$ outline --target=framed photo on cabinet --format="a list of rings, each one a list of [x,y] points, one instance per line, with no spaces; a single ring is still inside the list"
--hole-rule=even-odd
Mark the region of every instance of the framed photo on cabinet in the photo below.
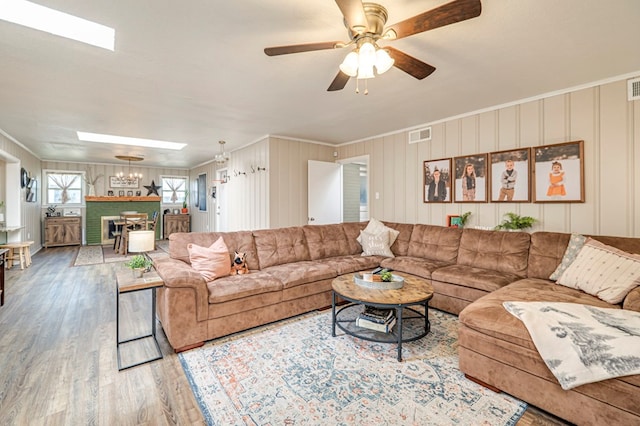
[[[557,203],[568,202],[585,202],[584,175],[584,140],[551,145],[532,147],[533,167],[533,184],[534,202],[553,202]]]
[[[531,148],[521,148],[517,149],[489,153],[490,187],[490,202],[530,202],[531,198],[530,184]]]
[[[424,203],[448,203],[452,201],[451,192],[451,184],[452,180],[451,171],[451,167],[452,161],[450,157],[446,159],[424,161],[423,168],[424,187],[423,190],[423,199]]]
[[[487,154],[477,154],[468,156],[456,157],[454,160],[454,180],[455,194],[454,201],[462,203],[465,202],[476,202],[487,203]]]

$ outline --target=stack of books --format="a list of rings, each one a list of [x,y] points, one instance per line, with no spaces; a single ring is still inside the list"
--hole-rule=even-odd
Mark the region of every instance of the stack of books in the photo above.
[[[395,309],[382,309],[364,305],[366,306],[356,319],[356,326],[381,332],[388,333],[392,330],[396,322]]]

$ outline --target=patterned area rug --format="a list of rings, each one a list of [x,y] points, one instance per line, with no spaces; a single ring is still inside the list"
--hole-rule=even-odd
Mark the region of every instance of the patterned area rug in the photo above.
[[[179,358],[207,424],[214,425],[514,425],[525,411],[527,405],[505,394],[498,394],[466,379],[458,368],[457,345],[458,320],[456,316],[430,309],[431,333],[420,340],[403,345],[403,362],[397,362],[397,345],[368,342],[337,332],[337,337],[331,337],[331,312],[313,313],[212,341],[200,348],[178,354]]]
[[[91,246],[80,246],[79,250],[73,263],[73,266],[82,266],[106,263],[110,263],[128,261],[132,256],[132,254],[124,255],[117,253],[113,250],[113,246],[89,245]],[[156,241],[156,250],[148,253],[152,259],[168,257],[169,247],[169,241]]]

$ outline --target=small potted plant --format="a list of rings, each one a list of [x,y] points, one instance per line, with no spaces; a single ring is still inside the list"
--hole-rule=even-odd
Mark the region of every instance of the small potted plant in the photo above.
[[[125,267],[126,266],[132,269],[135,277],[140,279],[146,271],[147,272],[151,267],[153,263],[150,259],[143,255],[134,255],[129,261],[125,263]]]
[[[528,216],[521,216],[517,214],[512,212],[507,212],[504,216],[508,217],[502,221],[502,223],[496,226],[495,229],[499,230],[520,231],[532,227],[535,222],[538,222],[535,218]]]
[[[460,215],[460,228],[463,228],[466,224],[471,213],[472,212],[468,211]]]
[[[183,202],[182,213],[184,214],[188,213],[187,200],[188,200],[189,190],[185,191],[185,197]]]

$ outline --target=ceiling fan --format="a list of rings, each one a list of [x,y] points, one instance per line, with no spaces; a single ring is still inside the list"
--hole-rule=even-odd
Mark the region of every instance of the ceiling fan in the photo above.
[[[391,41],[479,16],[481,12],[481,0],[456,0],[385,28],[386,21],[388,16],[387,11],[382,5],[356,0],[335,0],[344,17],[344,25],[348,28],[349,42],[334,41],[270,47],[263,49],[266,55],[273,56],[319,50],[333,49],[354,46],[353,52],[349,53],[340,66],[340,70],[327,90],[332,91],[343,90],[350,77],[362,79],[374,78],[373,67],[381,74],[393,66],[420,80],[425,78],[435,71],[434,67],[390,46],[380,47],[376,44],[380,40]]]

